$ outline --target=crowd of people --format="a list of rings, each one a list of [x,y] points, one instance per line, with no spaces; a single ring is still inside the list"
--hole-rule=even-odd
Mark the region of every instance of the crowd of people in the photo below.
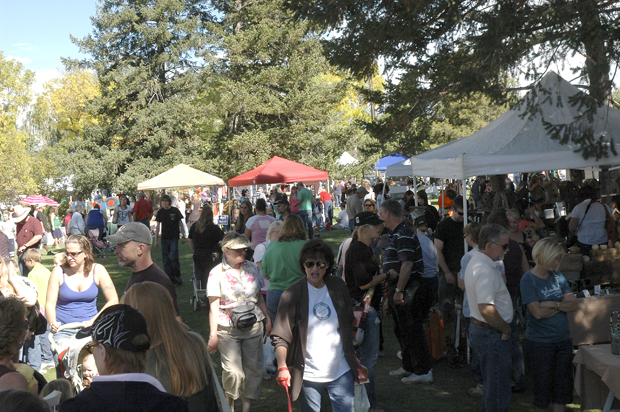
[[[0,392],[0,396],[19,398],[18,391],[48,395],[54,388],[63,393],[60,411],[119,410],[131,404],[137,410],[190,411],[233,410],[239,398],[244,412],[250,412],[253,401],[260,399],[263,381],[274,376],[279,384],[287,387],[302,412],[320,411],[325,390],[335,412],[355,410],[355,384],[367,379],[365,392],[371,412],[383,412],[376,391],[376,366],[383,351],[383,320],[390,315],[400,349],[401,367],[388,373],[405,384],[432,384],[435,380],[432,355],[424,325],[434,305],[447,321],[454,320],[462,303],[464,327],[471,350],[472,396],[480,397],[485,411],[507,411],[512,392],[525,390],[525,360],[529,360],[535,408],[561,411],[572,399],[572,345],[567,313],[576,310],[576,299],[563,275],[557,270],[565,249],[550,237],[531,242],[522,227],[542,225],[535,209],[509,209],[485,214],[483,221],[464,224],[464,198],[445,190],[440,211],[430,205],[426,191],[407,191],[401,200],[390,199],[388,187],[379,179],[375,185],[336,181],[332,188],[313,190],[301,182],[292,186],[290,196],[277,186],[268,195],[259,189],[250,199],[248,191],[241,192],[238,218],[227,234],[214,222],[214,209],[198,195],[162,195],[157,211],[142,192],[132,206],[128,196],[122,195],[110,218],[119,230],[106,236],[109,215],[96,203],[84,217],[81,203],[71,209],[63,232],[57,208],[49,211],[49,226],[36,217],[46,208],[17,206],[5,214],[0,237]],[[209,334],[206,339],[181,322],[175,287],[183,285],[178,243],[187,240],[193,253],[193,281],[207,296]],[[611,241],[600,231],[610,210],[599,207],[594,194],[585,189],[569,221],[581,249]],[[118,264],[132,271],[121,298],[104,265],[96,262],[92,240],[114,243]],[[87,340],[80,359],[81,391],[61,383],[68,374],[56,348],[80,335]],[[51,272],[41,264],[42,240],[47,232],[56,249],[64,243],[64,250],[56,254]],[[321,238],[320,231],[338,228],[349,232],[337,255]],[[218,351],[222,365],[221,385],[209,358]],[[43,386],[42,376],[48,367],[55,367],[58,380]],[[525,338],[522,345],[516,311],[525,311]],[[161,248],[163,270],[152,261],[152,247]],[[265,336],[275,359],[272,365],[264,363]],[[354,322],[356,308],[364,308],[365,327]],[[100,231],[94,240],[84,235],[91,229]],[[96,304],[100,293],[106,303],[99,309]],[[360,327],[364,330],[363,340],[357,338]],[[464,250],[463,238],[471,249]]]

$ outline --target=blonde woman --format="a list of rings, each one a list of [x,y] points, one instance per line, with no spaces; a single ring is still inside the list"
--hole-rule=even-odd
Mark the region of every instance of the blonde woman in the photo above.
[[[212,367],[206,344],[203,339],[198,333],[189,331],[175,318],[175,312],[172,300],[166,288],[156,283],[148,281],[134,284],[123,297],[121,302],[139,310],[145,317],[151,341],[151,346],[147,353],[147,366],[146,373],[154,377],[163,385],[167,392],[189,400],[189,412],[204,412],[213,410],[213,406],[217,404],[217,394]]]
[[[190,207],[191,211],[188,218],[188,226],[191,227],[194,223],[198,221],[200,216],[200,197],[197,193],[193,193],[191,197],[190,203]]]

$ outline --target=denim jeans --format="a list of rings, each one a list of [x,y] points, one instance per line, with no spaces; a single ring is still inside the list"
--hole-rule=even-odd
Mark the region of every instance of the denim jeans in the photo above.
[[[404,292],[404,303],[396,305],[393,299],[394,295],[395,285],[390,286],[388,293],[389,303],[394,321],[394,331],[402,348],[402,366],[404,370],[420,375],[428,373],[432,363],[431,356],[423,325],[425,320],[428,316],[430,308],[434,300],[431,283],[427,280],[420,278],[408,282]]]
[[[312,239],[314,234],[312,219],[312,212],[311,210],[307,210],[301,211],[301,209],[298,213],[298,214],[301,218],[308,233],[309,239]]]
[[[572,339],[556,343],[533,342],[526,339],[524,343],[532,375],[534,397],[533,404],[536,408],[546,409],[550,403],[565,405],[573,402],[573,392]]]
[[[45,333],[40,336],[42,355],[41,355],[43,363],[54,363],[54,356],[52,352],[50,347],[49,336],[50,331],[49,330],[49,324]]]
[[[333,412],[354,412],[354,376],[352,371],[348,371],[340,377],[333,381],[329,382],[317,382],[303,381],[300,395],[298,399],[301,412],[320,412],[322,396],[326,388],[331,402]]]
[[[501,341],[502,333],[495,329],[488,327],[481,327],[471,323],[470,326],[470,342],[473,350],[479,358],[484,394],[482,408],[482,412],[504,412],[508,410],[508,406],[510,402],[512,393],[511,388],[511,372],[512,368],[511,349],[511,340]]]
[[[331,201],[325,201],[324,203],[324,207],[325,223],[331,225],[333,222],[333,202]]]
[[[524,387],[524,377],[525,373],[524,366],[524,354],[520,339],[519,331],[516,322],[516,317],[511,324],[512,329],[511,340],[512,377],[512,381],[514,382],[516,391],[521,391]]]
[[[377,361],[380,341],[380,324],[377,311],[372,306],[368,312],[363,343],[357,348],[357,355],[362,365],[366,366],[368,368],[369,376],[369,382],[366,386],[366,390],[371,408],[377,406],[375,391],[375,366]]]
[[[355,220],[356,219],[350,218],[349,221],[349,230],[350,234],[352,234],[354,230]]]
[[[41,351],[40,336],[36,335],[29,340],[24,343],[23,357],[23,361],[25,362],[35,370],[37,371],[41,370],[42,360]]]
[[[150,219],[145,219],[143,220],[139,220],[136,222],[142,223],[150,230],[148,231],[152,230],[150,228]]]
[[[279,304],[280,298],[284,291],[276,290],[268,290],[267,292],[266,303],[268,314],[273,324],[275,324],[276,315]]]
[[[180,264],[179,260],[178,245],[179,239],[161,239],[162,260],[163,262],[164,270],[173,282],[177,278],[181,278]]]

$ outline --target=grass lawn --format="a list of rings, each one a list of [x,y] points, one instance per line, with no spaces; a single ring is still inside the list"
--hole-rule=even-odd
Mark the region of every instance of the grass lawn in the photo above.
[[[376,366],[378,403],[388,412],[405,411],[436,411],[440,412],[459,411],[481,411],[481,401],[468,396],[467,390],[474,385],[469,375],[469,368],[451,369],[445,360],[437,361],[434,366],[434,383],[429,385],[406,385],[401,383],[399,378],[389,376],[389,371],[400,368],[400,362],[395,353],[400,349],[392,331],[393,324],[391,319],[385,319],[383,327],[385,339],[385,357],[380,358]],[[180,245],[181,268],[184,280],[183,286],[177,288],[178,300],[182,318],[185,323],[208,339],[208,325],[207,312],[203,306],[194,311],[189,302],[193,292],[190,281],[192,270],[192,255],[189,245]],[[262,398],[252,404],[252,410],[268,412],[288,410],[285,391],[276,384],[275,380],[263,381]],[[114,255],[110,254],[106,259],[98,259],[98,263],[104,265],[110,274],[120,297],[126,285],[131,270],[119,266]],[[530,384],[524,393],[514,394],[511,403],[511,411],[533,411]],[[340,243],[347,237],[348,231],[339,231],[321,232],[321,236],[334,250],[336,255]],[[221,367],[219,353],[211,357],[217,373],[221,378]],[[153,260],[162,268],[160,249],[152,249]],[[52,256],[43,256],[43,264],[50,269],[53,265]],[[579,398],[575,395],[575,404],[569,406],[567,410],[579,410]],[[55,374],[50,369],[45,377],[49,380],[54,379]],[[100,294],[99,308],[104,303]],[[241,411],[241,405],[238,401],[236,409]],[[299,409],[294,404],[294,411]],[[328,405],[326,411],[332,410]]]

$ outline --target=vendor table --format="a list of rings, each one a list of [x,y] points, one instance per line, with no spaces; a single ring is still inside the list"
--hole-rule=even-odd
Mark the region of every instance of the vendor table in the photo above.
[[[620,402],[616,398],[620,398],[620,356],[611,354],[611,344],[603,344],[601,345],[593,345],[581,346],[574,358],[573,362],[576,367],[576,373],[574,383],[574,388],[580,397],[582,410],[591,409],[601,409],[605,412],[612,412],[612,404],[617,407],[620,406]],[[620,409],[614,409],[613,412],[620,411]]]
[[[620,295],[607,295],[600,297],[581,298],[577,299],[577,311],[567,313],[574,346],[607,342],[611,342],[610,325],[610,316],[613,311],[620,311]]]

